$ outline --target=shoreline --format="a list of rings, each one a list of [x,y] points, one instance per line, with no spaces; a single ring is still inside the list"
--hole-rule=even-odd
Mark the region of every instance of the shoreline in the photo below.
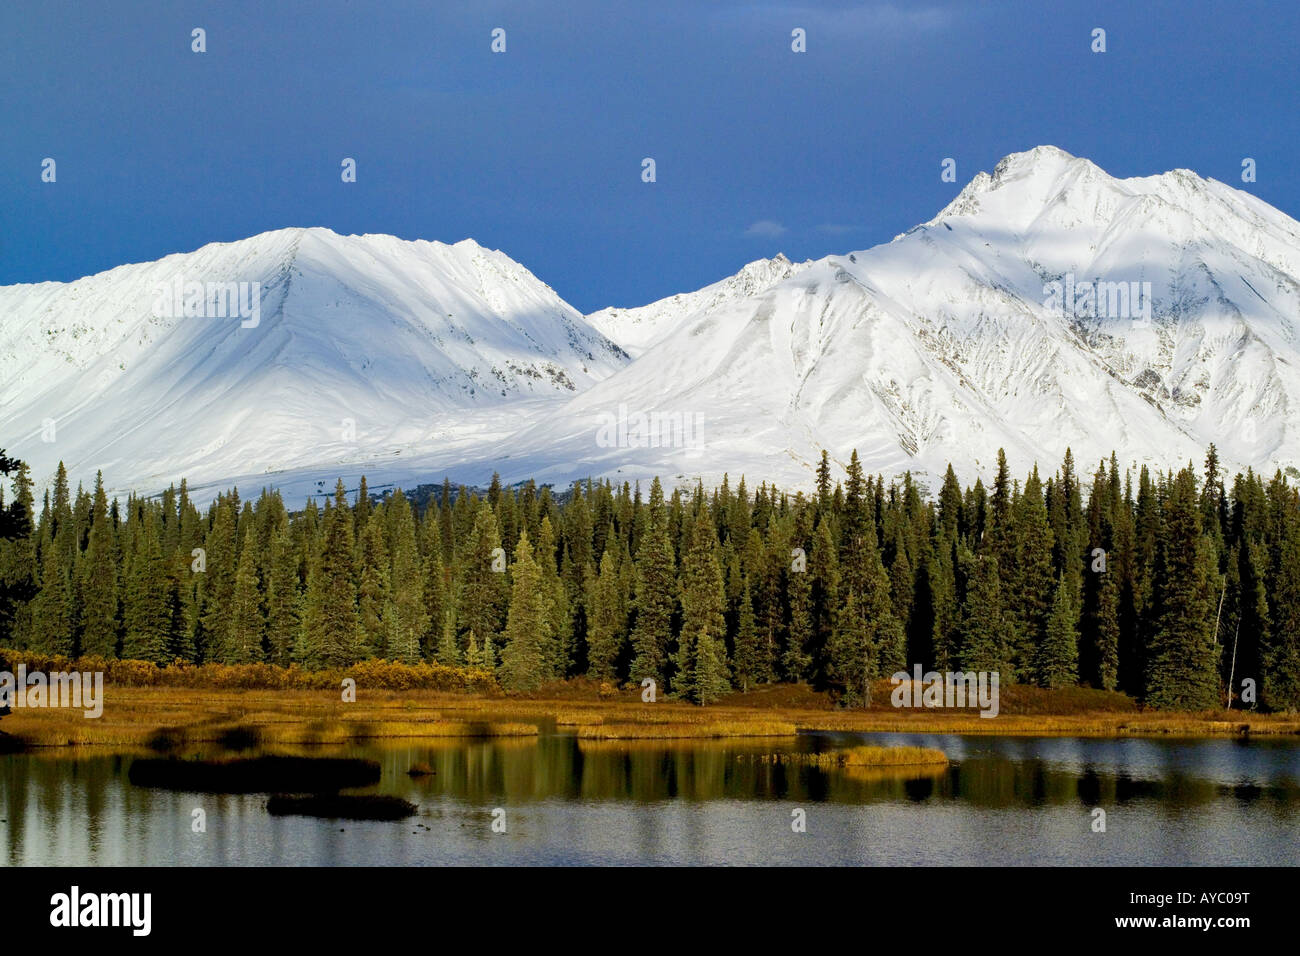
[[[0,720],[0,753],[87,747],[130,749],[164,754],[203,744],[234,750],[262,747],[328,745],[384,740],[439,741],[485,739],[535,741],[540,734],[558,731],[613,744],[625,741],[779,740],[807,733],[887,733],[1021,737],[1071,737],[1224,739],[1300,737],[1300,716],[1228,711],[1193,713],[1141,710],[1121,695],[1077,689],[1064,693],[1028,688],[1009,689],[1003,698],[1008,705],[996,718],[983,718],[974,710],[938,713],[933,710],[893,708],[883,694],[870,709],[836,709],[825,696],[805,687],[785,685],[734,694],[707,708],[669,699],[645,704],[634,690],[604,695],[587,682],[566,682],[526,696],[423,690],[360,690],[357,702],[346,703],[333,691],[110,686],[102,717],[92,719],[71,708],[18,708]]]

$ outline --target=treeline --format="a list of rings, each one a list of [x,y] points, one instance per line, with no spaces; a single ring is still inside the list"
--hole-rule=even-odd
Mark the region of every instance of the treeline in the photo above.
[[[37,514],[26,470],[17,462],[8,514],[25,532],[0,541],[0,570],[12,607],[0,620],[0,643],[41,653],[229,664],[260,662],[340,669],[367,658],[491,668],[506,688],[525,690],[575,674],[611,682],[655,680],[660,688],[704,704],[726,692],[781,681],[803,681],[834,691],[847,705],[866,703],[872,679],[911,669],[998,671],[1002,680],[1056,687],[1078,684],[1127,692],[1158,708],[1204,709],[1235,705],[1300,710],[1300,496],[1284,476],[1237,475],[1227,489],[1212,445],[1200,480],[1191,465],[1174,474],[1121,471],[1114,457],[1096,468],[1086,499],[1070,453],[1053,476],[1013,480],[1001,451],[994,485],[962,488],[951,466],[932,500],[909,475],[891,483],[864,474],[855,452],[842,478],[823,455],[812,495],[740,483],[688,492],[581,481],[560,498],[531,482],[505,489],[496,478],[484,495],[446,484],[419,514],[400,489],[373,502],[364,482],[352,501],[340,481],[333,497],[291,515],[274,490],[248,502],[232,489],[201,512],[182,483],[156,499],[107,500],[102,481],[71,494],[63,467]]]

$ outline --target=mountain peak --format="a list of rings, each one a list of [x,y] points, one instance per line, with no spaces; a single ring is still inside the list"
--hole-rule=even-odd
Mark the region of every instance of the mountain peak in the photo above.
[[[1009,173],[1028,169],[1057,168],[1074,163],[1088,162],[1054,145],[1044,144],[1025,151],[1010,153],[1003,157],[994,168],[994,179]]]
[[[1047,184],[1060,182],[1066,177],[1088,176],[1094,174],[1109,178],[1103,171],[1089,160],[1075,156],[1055,146],[1043,145],[1027,151],[1009,154],[999,161],[988,181],[990,191],[1021,181]]]
[[[992,174],[982,171],[976,174],[951,203],[926,225],[935,225],[950,217],[972,215],[980,212],[992,201],[998,208],[998,217],[1025,224],[1050,205],[1069,200],[1073,196],[1111,190],[1118,181],[1092,162],[1052,145],[1041,145],[1026,151],[1008,154],[995,165]]]
[[[1081,462],[1116,453],[1160,467],[1184,461],[1213,440],[1227,461],[1265,468],[1300,464],[1300,325],[1300,224],[1252,195],[1184,169],[1122,180],[1055,146],[1011,154],[972,178],[938,219],[870,250],[797,263],[782,253],[750,262],[719,281],[636,308],[604,309],[584,318],[521,264],[468,238],[451,244],[292,226],[70,283],[0,288],[0,445],[21,450],[43,482],[62,458],[75,478],[112,473],[117,488],[156,489],[182,475],[207,482],[292,471],[304,496],[322,475],[427,478],[535,477],[695,475],[702,469],[762,470],[790,483],[807,481],[822,448],[841,461],[856,447],[874,472],[941,474],[948,461],[970,462],[987,477],[983,450],[1003,446],[1016,468],[1063,455],[1067,441]],[[179,279],[263,287],[258,323],[153,313],[154,284]],[[621,410],[708,415],[707,459],[693,446],[592,446],[602,416]],[[44,443],[36,428],[57,421],[60,443]],[[1063,291],[1100,282],[1091,300]]]
[[[0,287],[0,446],[22,449],[35,474],[45,481],[61,458],[78,478],[102,469],[123,487],[155,487],[183,474],[194,480],[288,468],[327,459],[337,462],[401,453],[458,435],[503,428],[512,403],[559,401],[623,367],[628,357],[543,282],[501,252],[486,252],[470,239],[450,245],[379,235],[340,235],[324,227],[288,227],[116,269],[101,275],[44,287]],[[56,420],[61,441],[42,442],[37,429]],[[180,300],[159,296],[177,283],[187,290]],[[93,382],[95,401],[84,399]]]

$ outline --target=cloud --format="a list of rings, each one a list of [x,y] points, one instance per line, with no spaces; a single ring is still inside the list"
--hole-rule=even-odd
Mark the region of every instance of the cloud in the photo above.
[[[743,235],[748,238],[754,238],[771,239],[780,237],[788,231],[781,223],[771,220],[759,220],[748,227]]]

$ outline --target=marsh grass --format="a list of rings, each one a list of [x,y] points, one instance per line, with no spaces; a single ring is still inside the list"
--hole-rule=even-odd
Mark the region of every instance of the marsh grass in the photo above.
[[[573,686],[554,698],[476,695],[460,691],[374,689],[358,683],[358,701],[343,704],[338,689],[314,690],[105,685],[103,716],[89,720],[77,709],[16,709],[0,723],[7,749],[102,747],[167,753],[202,744],[235,751],[259,747],[342,744],[353,741],[448,740],[475,737],[535,741],[539,727],[559,727],[585,740],[663,740],[788,736],[801,731],[991,734],[1006,736],[1250,736],[1300,733],[1300,717],[1242,712],[1178,713],[1140,710],[1123,695],[1077,688],[1061,691],[1013,687],[1002,690],[1002,710],[996,718],[981,718],[977,712],[891,707],[886,682],[869,709],[839,709],[803,685],[778,685],[728,697],[706,708],[671,699],[644,704],[637,693],[601,700],[595,687]]]
[[[892,747],[868,746],[858,746],[839,753],[841,767],[874,767],[931,764],[947,765],[950,761],[943,751],[933,748],[908,746]]]
[[[579,727],[599,725],[603,723],[605,719],[604,715],[591,711],[577,711],[566,709],[557,709],[555,713],[555,722],[557,727]]]
[[[314,691],[206,690],[165,687],[119,687],[106,689],[104,712],[99,719],[87,719],[78,709],[18,709],[4,719],[8,738],[22,748],[103,746],[169,752],[200,744],[214,744],[223,749],[235,751],[267,746],[343,744],[359,740],[512,737],[536,737],[539,731],[535,721],[490,718],[486,712],[469,709],[452,712],[429,706],[428,692],[423,700],[412,700],[397,692],[374,692],[369,702],[348,704]]]

